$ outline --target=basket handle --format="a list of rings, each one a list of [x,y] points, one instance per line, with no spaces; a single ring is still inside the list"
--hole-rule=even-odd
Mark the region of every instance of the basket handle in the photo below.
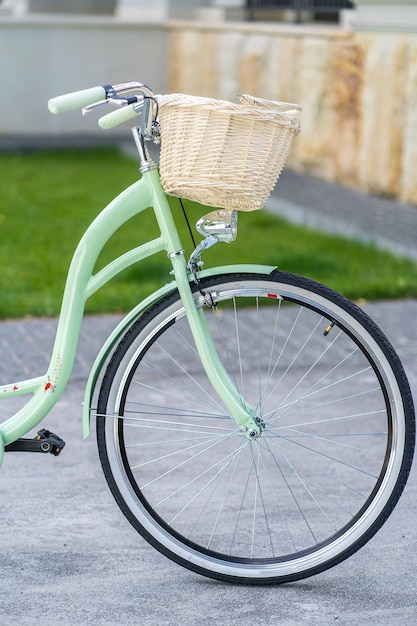
[[[302,107],[298,104],[278,101],[272,101],[260,98],[256,98],[248,94],[238,94],[237,99],[240,104],[244,104],[257,105],[273,109],[278,109],[282,112],[286,112],[296,114],[302,111]]]

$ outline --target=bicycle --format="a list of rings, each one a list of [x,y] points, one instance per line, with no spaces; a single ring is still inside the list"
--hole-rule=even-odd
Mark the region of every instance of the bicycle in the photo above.
[[[311,280],[264,265],[237,265],[204,269],[200,256],[208,247],[237,238],[237,208],[248,208],[233,183],[238,177],[238,161],[232,161],[232,180],[223,165],[212,169],[208,182],[192,181],[187,192],[217,203],[205,189],[214,177],[222,183],[228,175],[225,204],[197,221],[197,231],[204,236],[187,263],[166,194],[171,172],[160,173],[149,155],[146,141],[166,141],[163,118],[171,114],[175,133],[173,186],[179,185],[183,166],[178,145],[191,131],[190,110],[212,115],[213,102],[180,96],[155,96],[145,84],[134,82],[83,90],[52,99],[48,105],[54,114],[80,108],[86,112],[109,104],[117,107],[98,121],[106,129],[143,115],[143,125],[132,128],[142,176],[102,210],[83,236],[71,261],[50,365],[45,375],[0,387],[0,398],[32,394],[27,404],[0,426],[0,463],[5,452],[26,451],[59,454],[66,443],[45,428],[33,439],[23,437],[46,416],[67,385],[74,359],[86,299],[125,268],[157,253],[165,251],[173,278],[129,312],[107,339],[94,362],[86,387],[83,414],[84,437],[90,433],[90,418],[95,417],[99,456],[110,489],[124,516],[151,545],[179,564],[202,575],[226,581],[250,584],[283,583],[315,575],[341,562],[362,547],[384,524],[403,491],[412,463],[415,434],[414,408],[410,388],[399,359],[378,326],[357,306],[329,288]],[[93,275],[96,259],[107,240],[123,224],[149,207],[153,210],[161,235],[117,258]],[[297,133],[296,105],[280,105],[243,96],[243,120],[238,116],[238,141],[227,136],[233,151],[255,139],[242,135],[242,125],[255,110],[273,128],[280,119],[287,141],[282,159],[289,153],[290,137]],[[207,132],[224,138],[225,128],[207,124]],[[255,183],[264,191],[263,170]],[[263,201],[250,199],[250,208],[257,208]],[[182,113],[187,117],[185,127],[177,122]],[[161,155],[171,167],[173,155]],[[233,112],[225,120],[228,134]],[[163,189],[160,177],[168,180]]]

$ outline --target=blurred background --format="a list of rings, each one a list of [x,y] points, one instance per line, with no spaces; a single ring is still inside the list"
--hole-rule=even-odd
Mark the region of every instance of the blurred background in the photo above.
[[[303,106],[302,132],[296,142],[288,166],[299,172],[417,205],[417,0],[195,0],[1,0],[0,5],[0,73],[2,88],[0,103],[0,149],[85,142],[117,142],[121,131],[126,138],[126,129],[104,132],[99,130],[95,114],[83,119],[78,111],[58,117],[49,114],[46,104],[49,97],[99,84],[137,80],[148,83],[156,92],[180,92],[229,99],[242,92],[274,100],[297,102]]]

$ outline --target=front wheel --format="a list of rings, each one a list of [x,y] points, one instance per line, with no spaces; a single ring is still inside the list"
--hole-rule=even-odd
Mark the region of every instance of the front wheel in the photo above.
[[[270,275],[236,274],[208,277],[199,286],[211,295],[217,306],[205,310],[213,340],[225,369],[247,403],[254,409],[263,430],[260,438],[250,442],[232,420],[211,387],[196,351],[181,302],[176,293],[169,295],[141,317],[125,335],[108,366],[100,391],[97,420],[98,446],[103,469],[113,495],[125,516],[144,538],[172,560],[203,575],[227,581],[247,583],[280,583],[300,579],[320,572],[344,560],[368,541],[382,525],[400,497],[409,472],[414,448],[414,413],[410,389],[400,362],[384,335],[361,309],[328,288],[299,276],[274,271]]]

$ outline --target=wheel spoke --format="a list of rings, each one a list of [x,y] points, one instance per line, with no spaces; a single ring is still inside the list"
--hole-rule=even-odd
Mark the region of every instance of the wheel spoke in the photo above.
[[[251,406],[261,427],[260,437],[250,440],[240,431],[216,395],[202,367],[182,304],[170,294],[136,322],[115,352],[104,379],[97,410],[97,429],[101,461],[115,498],[128,519],[155,547],[192,570],[223,580],[279,582],[294,580],[323,570],[340,561],[366,542],[386,519],[400,495],[411,464],[414,420],[411,398],[406,378],[390,345],[363,312],[330,290],[300,277],[273,272],[269,275],[258,274],[203,277],[198,287],[213,296],[216,306],[204,308],[205,318],[222,365],[246,406]]]

